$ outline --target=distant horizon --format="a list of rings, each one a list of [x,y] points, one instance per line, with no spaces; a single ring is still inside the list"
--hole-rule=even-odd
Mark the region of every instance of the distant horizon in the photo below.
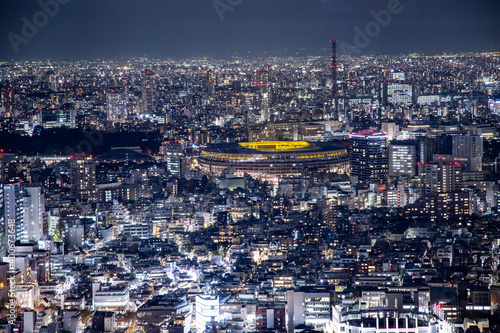
[[[244,54],[239,54],[223,56],[169,56],[147,55],[140,55],[128,57],[121,56],[72,59],[45,58],[17,60],[13,59],[6,60],[4,59],[0,59],[0,63],[6,63],[33,62],[56,61],[76,62],[81,61],[115,61],[113,60],[126,61],[142,58],[146,58],[149,60],[167,60],[171,61],[192,60],[212,59],[215,60],[229,60],[236,57],[244,59],[256,59],[260,57],[263,60],[270,57],[273,58],[293,58],[316,57],[322,57],[329,58],[330,55],[321,54],[283,55],[271,55],[265,54],[263,58],[261,52],[247,52]],[[343,56],[345,55],[337,53],[338,59],[347,58],[345,57],[359,58],[372,56],[376,57],[391,56],[404,56],[415,55],[427,57],[442,56],[458,56],[477,53],[487,54],[492,53],[500,53],[500,48],[499,50],[487,51],[480,50],[474,51],[447,52],[435,53],[430,54],[423,52],[393,53],[365,54]],[[274,51],[265,51],[262,53],[270,53]]]

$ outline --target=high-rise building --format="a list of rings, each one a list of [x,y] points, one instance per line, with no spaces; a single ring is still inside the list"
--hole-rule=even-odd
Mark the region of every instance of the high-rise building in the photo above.
[[[16,233],[16,237],[21,234],[23,226],[23,195],[22,190],[21,183],[17,182],[19,183],[5,184],[3,188],[4,198],[4,231],[6,236],[10,235],[9,234],[8,229],[8,224],[12,221],[15,225]]]
[[[122,122],[127,118],[128,114],[128,109],[127,111],[128,103],[128,97],[126,93],[122,93],[117,91],[112,91],[107,93],[106,97],[107,103],[107,119],[113,123],[118,122]]]
[[[388,143],[386,134],[370,130],[366,130],[350,135],[349,146],[351,169],[351,177],[357,177],[357,181],[360,183],[377,183],[382,184],[387,181],[389,160],[388,157]]]
[[[430,194],[439,192],[439,165],[430,163],[418,163],[419,183],[421,194],[423,196]]]
[[[7,235],[8,233],[6,228],[9,221],[14,221],[15,225],[16,240],[21,242],[38,241],[44,233],[44,229],[45,199],[41,187],[31,186],[22,187],[20,182],[12,184],[7,184],[3,186],[3,202],[4,212],[3,227],[2,231]]]
[[[161,151],[164,156],[165,161],[167,164],[167,168],[170,174],[177,176],[182,176],[182,161],[184,153],[184,147],[182,143],[176,142],[164,142],[161,147]]]
[[[59,84],[56,73],[52,70],[48,70],[44,75],[44,82],[49,90],[57,92],[59,89]]]
[[[7,235],[8,233],[6,227],[9,221],[14,221],[15,225],[15,232],[16,240],[21,242],[38,241],[43,234],[44,227],[45,199],[40,187],[27,186],[23,188],[19,182],[13,184],[8,184],[3,187],[4,198],[3,203],[4,210],[3,231]]]
[[[261,87],[267,88],[269,84],[269,72],[268,70],[260,69],[256,71],[255,81],[254,86],[256,87],[263,88]]]
[[[465,221],[470,213],[470,203],[469,193],[464,190],[464,185],[461,165],[458,163],[441,162],[437,163],[418,163],[420,187],[422,198],[420,212],[421,216],[431,221],[449,221],[451,218],[455,221]]]
[[[48,231],[44,229],[45,201],[44,194],[41,187],[37,186],[28,186],[24,188],[25,190],[25,197],[24,195],[25,202],[24,225],[24,230],[23,234],[24,238],[24,241],[37,241]]]
[[[270,95],[269,97],[269,93],[266,88],[264,92],[263,90],[260,95],[260,120],[263,122],[268,122],[270,119],[269,101]]]
[[[453,157],[463,158],[467,158],[468,160],[466,167],[467,170],[474,171],[482,171],[483,144],[483,139],[481,136],[469,135],[464,135],[460,136],[454,136],[452,139],[452,153]]]
[[[416,145],[414,142],[402,141],[392,141],[389,146],[389,176],[394,177],[405,175],[414,176],[416,172]]]
[[[155,72],[147,68],[143,73],[141,78],[142,92],[142,111],[144,112],[155,111],[157,103],[157,87],[156,76]]]
[[[269,91],[269,70],[259,69],[256,73],[254,85],[259,91],[259,99],[260,117],[260,121],[265,122],[269,121],[270,114],[269,105],[270,96]]]
[[[96,166],[92,156],[75,156],[71,158],[71,190],[73,197],[82,202],[92,202],[96,200]]]
[[[457,163],[447,163],[441,162],[439,163],[419,163],[418,167],[420,187],[422,196],[433,194],[454,192],[463,190],[463,179],[461,170],[461,166]]]
[[[217,76],[215,71],[213,70],[208,70],[207,73],[207,83],[210,93],[212,93],[212,95],[215,91],[215,87],[217,83]]]
[[[439,168],[441,169],[440,178],[440,182],[439,191],[445,193],[459,191],[463,190],[464,186],[463,181],[463,175],[459,163],[445,163]]]

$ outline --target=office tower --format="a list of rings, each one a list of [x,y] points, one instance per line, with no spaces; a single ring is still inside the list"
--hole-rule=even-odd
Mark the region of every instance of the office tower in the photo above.
[[[366,130],[350,135],[349,146],[351,169],[351,177],[357,177],[357,181],[364,184],[373,183],[383,184],[387,181],[388,171],[388,165],[389,161],[388,156],[388,145],[387,136],[383,133],[370,130]]]
[[[414,142],[402,141],[392,141],[389,146],[389,176],[394,177],[402,176],[403,175],[414,176],[416,172],[416,145]]]
[[[454,158],[467,158],[467,164],[466,169],[472,171],[482,171],[483,144],[483,139],[481,136],[467,135],[461,136],[454,136],[452,139],[452,154]]]
[[[331,40],[332,45],[331,64],[331,74],[330,72],[331,78],[331,96],[334,100],[338,97],[337,90],[337,72],[336,51],[336,44],[337,40],[333,39],[334,40]]]
[[[21,183],[13,183],[11,184],[5,184],[3,188],[4,198],[4,230],[7,237],[9,236],[8,226],[9,222],[14,223],[15,227],[16,237],[22,232],[23,216],[23,195],[21,185]]]
[[[96,166],[92,156],[75,156],[71,158],[71,191],[73,197],[82,202],[92,202],[96,200]]]
[[[112,91],[107,93],[106,97],[107,103],[107,120],[113,122],[113,123],[117,122],[121,122],[127,119],[128,113],[127,106],[128,108],[128,97],[126,93],[122,93],[118,91]]]
[[[259,97],[260,117],[260,121],[265,122],[269,121],[270,114],[269,107],[269,98],[270,100],[269,91],[269,71],[267,70],[260,69],[256,71],[256,77],[254,85],[259,91]]]
[[[208,70],[207,73],[207,85],[210,93],[213,94],[215,91],[215,87],[217,83],[217,76],[215,71],[213,70]]]
[[[184,152],[184,148],[182,143],[176,142],[164,142],[161,147],[161,151],[164,156],[165,161],[167,164],[167,168],[170,174],[177,176],[182,176],[182,161]]]
[[[30,240],[38,241],[47,230],[44,230],[44,224],[45,202],[44,194],[41,187],[35,186],[29,186],[24,188],[25,192],[24,201],[25,199],[24,227],[24,232],[23,233],[25,241],[32,241]]]
[[[337,40],[333,39],[331,42],[331,46],[332,50],[331,57],[330,72],[331,98],[333,110],[336,114],[337,119],[340,121],[345,119],[345,114],[341,115],[339,111],[339,98],[337,82],[337,61],[336,46]]]
[[[407,106],[413,104],[413,100],[415,95],[413,91],[413,85],[409,83],[393,82],[384,82],[383,85],[383,101],[385,104],[402,105]]]
[[[16,240],[21,242],[38,241],[43,234],[43,229],[45,205],[45,199],[40,187],[27,187],[23,188],[20,183],[4,185],[4,200],[5,216],[4,223],[8,223],[9,220],[14,221],[16,226],[15,230],[16,236]],[[4,229],[6,234],[8,230]]]
[[[157,87],[156,76],[155,72],[147,68],[143,73],[141,78],[142,92],[142,111],[145,112],[155,111],[157,102]]]
[[[399,126],[392,122],[382,122],[381,124],[381,128],[382,132],[386,134],[388,138],[388,140],[392,140],[397,139],[397,138],[399,131]]]
[[[260,120],[263,122],[268,122],[270,119],[269,100],[269,92],[267,91],[262,91],[260,95]]]

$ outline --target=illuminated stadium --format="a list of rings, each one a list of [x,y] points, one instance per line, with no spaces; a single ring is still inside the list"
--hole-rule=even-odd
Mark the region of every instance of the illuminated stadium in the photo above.
[[[204,173],[212,175],[219,175],[225,170],[231,168],[236,176],[241,176],[248,174],[257,179],[278,183],[283,178],[298,177],[308,170],[326,171],[344,173],[348,163],[348,154],[346,148],[339,144],[324,142],[286,141],[270,141],[268,142],[250,142],[219,144],[210,145],[200,153],[199,163]]]

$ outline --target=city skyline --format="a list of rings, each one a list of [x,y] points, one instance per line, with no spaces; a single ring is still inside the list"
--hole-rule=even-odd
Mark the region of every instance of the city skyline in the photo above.
[[[500,333],[500,48],[499,1],[359,0],[17,0],[0,4],[0,110],[0,333]]]

